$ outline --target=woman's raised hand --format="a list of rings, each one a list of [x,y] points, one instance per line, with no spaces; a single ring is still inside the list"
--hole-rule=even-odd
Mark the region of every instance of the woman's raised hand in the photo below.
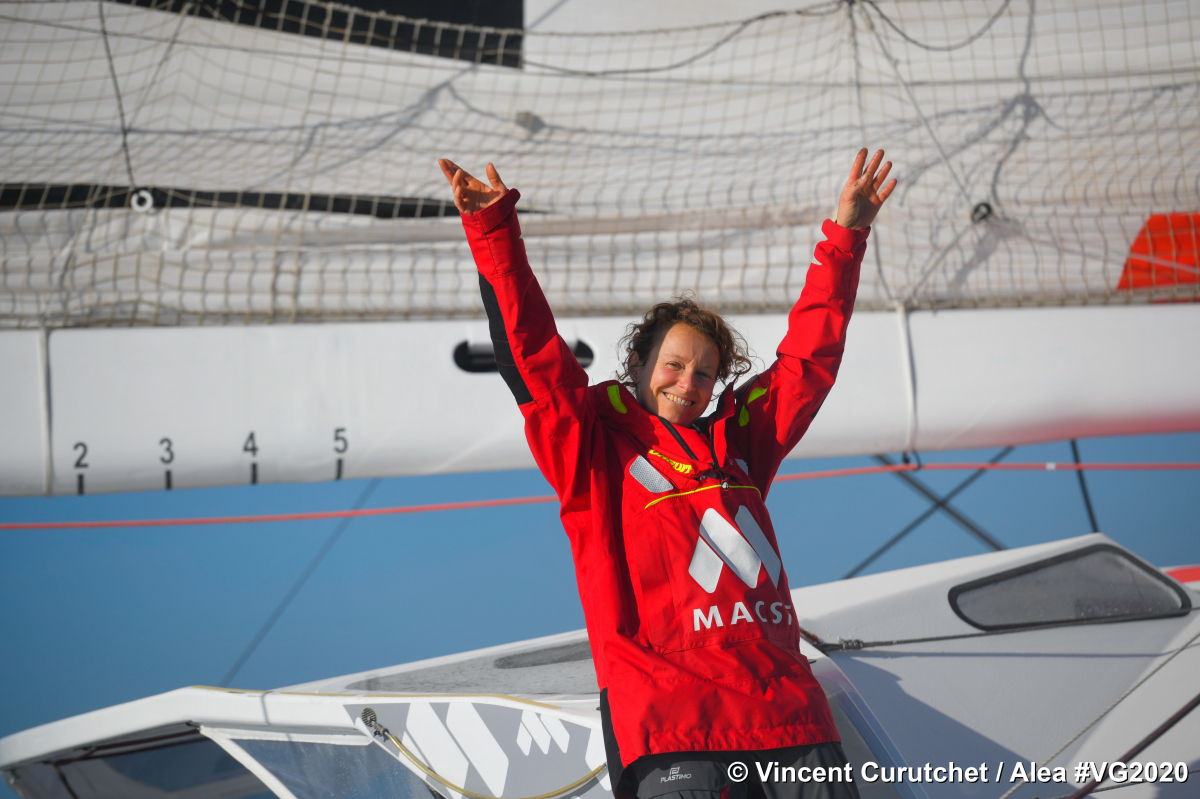
[[[439,159],[438,163],[452,189],[456,208],[462,213],[471,214],[486,208],[499,200],[508,190],[502,181],[492,163],[487,163],[486,172],[490,187],[483,184],[449,159]]]
[[[866,162],[868,150],[864,148],[859,151],[839,200],[836,223],[846,228],[860,230],[869,227],[883,204],[895,188],[897,182],[894,178],[884,187],[884,183],[892,165],[891,161],[884,163],[881,171],[879,167],[884,155],[882,150],[876,152],[868,165]]]

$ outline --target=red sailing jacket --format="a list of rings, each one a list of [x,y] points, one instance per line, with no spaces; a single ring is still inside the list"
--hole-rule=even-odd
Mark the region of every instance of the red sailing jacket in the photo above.
[[[627,389],[613,380],[593,386],[557,330],[549,307],[529,265],[514,207],[520,195],[513,189],[494,205],[462,218],[478,270],[498,365],[525,417],[527,439],[539,467],[561,499],[561,519],[570,540],[589,637],[606,712],[606,735],[614,784],[623,767],[643,755],[665,752],[755,750],[839,740],[827,701],[799,647],[798,627],[775,535],[764,500],[781,461],[800,439],[835,381],[869,231],[850,231],[827,220],[802,295],[789,315],[789,329],[770,368],[736,390],[726,388],[714,413],[691,428],[676,427],[643,409]]]

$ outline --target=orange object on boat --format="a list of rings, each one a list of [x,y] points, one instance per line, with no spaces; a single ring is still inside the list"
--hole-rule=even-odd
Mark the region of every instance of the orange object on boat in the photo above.
[[[1151,214],[1133,242],[1118,285],[1118,290],[1131,290],[1200,283],[1200,264],[1197,241],[1200,236],[1200,213]]]

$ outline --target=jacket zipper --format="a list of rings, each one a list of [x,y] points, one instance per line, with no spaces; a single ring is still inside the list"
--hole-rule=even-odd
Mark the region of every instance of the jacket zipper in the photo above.
[[[660,416],[657,417],[672,435],[687,455],[693,460],[700,460],[693,452],[671,422]]]
[[[702,436],[707,444],[711,454],[710,469],[696,476],[701,479],[708,475],[720,480],[722,490],[728,490],[729,482],[732,477],[722,470],[718,464],[714,444],[711,437],[711,430],[707,429],[703,431],[697,430]],[[693,452],[671,422],[658,415],[659,419],[689,457],[696,462],[700,460]]]
[[[715,446],[711,434],[711,427],[701,433],[708,445],[711,455],[712,461],[711,465],[714,478],[720,480],[722,490],[728,490],[729,486],[729,482],[732,477],[722,470],[718,464],[718,459],[715,450]]]

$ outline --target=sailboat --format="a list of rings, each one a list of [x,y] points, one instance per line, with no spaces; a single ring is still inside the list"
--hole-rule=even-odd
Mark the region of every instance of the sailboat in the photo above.
[[[903,182],[873,231],[840,380],[793,457],[964,449],[1084,437],[1200,429],[1200,267],[1197,257],[1200,80],[1194,3],[827,2],[786,9],[754,2],[729,11],[685,4],[496,3],[504,19],[441,19],[310,0],[33,2],[4,2],[5,159],[0,197],[1,494],[74,494],[528,468],[532,461],[495,363],[466,241],[434,160],[495,164],[524,197],[519,207],[529,254],[567,342],[596,382],[616,370],[616,343],[631,317],[658,299],[688,289],[731,318],[765,360],[781,336],[847,158],[860,144],[884,144]],[[793,591],[806,653],[830,700],[864,797],[1065,796],[1130,749],[1191,700],[1197,660],[1196,586],[1191,571],[1172,577],[1096,534]],[[314,796],[597,797],[609,793],[587,637],[578,632],[265,692],[193,687],[30,729],[0,740],[0,772],[26,798]],[[1200,714],[1190,714],[1147,746],[1139,783],[1122,784],[1122,797],[1187,797],[1195,787]]]
[[[1185,797],[1194,795],[1200,761],[1200,713],[1185,716],[1129,762],[1141,764],[1136,775],[1108,767],[1180,711],[1197,687],[1194,675],[1200,663],[1200,569],[1178,570],[1182,583],[1097,534],[802,588],[792,591],[798,622],[810,636],[800,644],[828,698],[860,792],[865,799],[971,796],[1068,797],[1093,775],[1081,763],[1118,778],[1122,797]],[[582,630],[268,691],[191,686],[37,727],[0,739],[0,768],[11,786],[27,799],[81,799],[187,797],[313,799],[326,796],[459,797],[608,797],[613,793],[606,766],[595,674],[586,632]]]

